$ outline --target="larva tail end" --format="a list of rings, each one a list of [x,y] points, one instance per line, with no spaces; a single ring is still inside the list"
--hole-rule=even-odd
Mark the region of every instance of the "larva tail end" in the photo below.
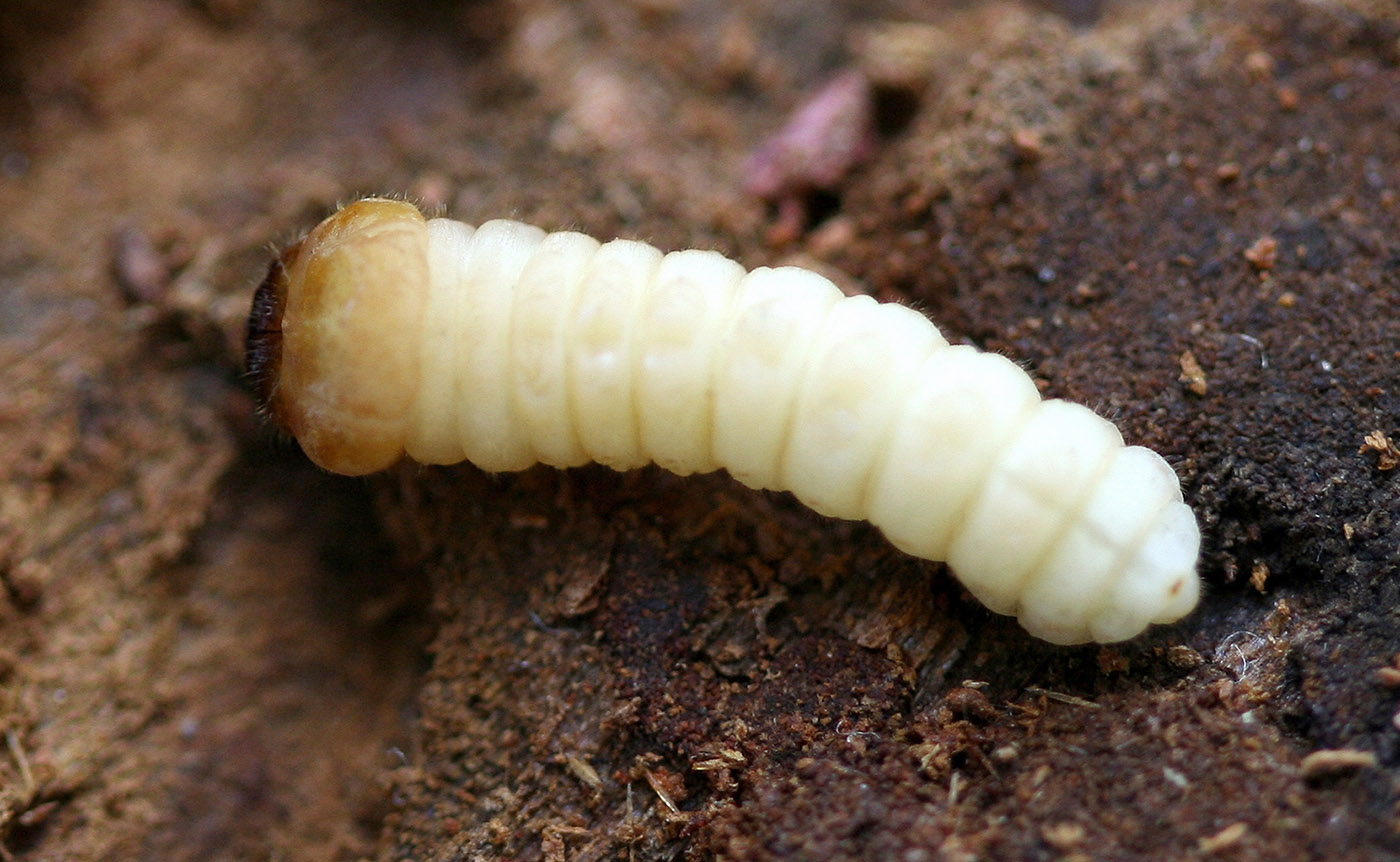
[[[245,371],[253,387],[259,412],[271,416],[279,426],[286,427],[277,412],[275,395],[277,390],[282,356],[282,320],[288,293],[288,265],[297,255],[302,244],[300,241],[287,247],[270,263],[266,276],[254,294],[246,328],[245,347]]]

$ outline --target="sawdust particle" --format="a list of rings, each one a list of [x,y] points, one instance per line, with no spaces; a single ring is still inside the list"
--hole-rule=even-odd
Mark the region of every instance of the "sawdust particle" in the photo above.
[[[1204,854],[1212,854],[1235,847],[1248,833],[1249,829],[1247,824],[1243,822],[1237,822],[1221,830],[1214,835],[1203,838],[1198,841],[1198,849]]]
[[[1263,593],[1270,573],[1267,563],[1261,560],[1255,560],[1252,566],[1251,571],[1250,583],[1258,592]]]
[[[1205,396],[1208,391],[1208,383],[1206,375],[1197,358],[1191,350],[1186,350],[1181,354],[1179,361],[1181,372],[1179,379],[1190,391],[1199,396]]]
[[[1259,238],[1248,248],[1243,253],[1247,261],[1253,266],[1256,271],[1265,272],[1272,270],[1277,263],[1278,245],[1277,241],[1273,236],[1265,235]]]
[[[1067,851],[1082,844],[1086,836],[1086,830],[1081,824],[1070,822],[1064,822],[1047,826],[1042,829],[1042,835],[1048,844],[1060,850]]]

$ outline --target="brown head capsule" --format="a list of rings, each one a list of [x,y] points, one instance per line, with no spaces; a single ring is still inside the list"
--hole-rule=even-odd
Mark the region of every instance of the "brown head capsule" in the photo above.
[[[413,400],[418,363],[417,343],[422,324],[422,284],[427,278],[427,246],[423,217],[412,204],[372,198],[347,206],[316,227],[305,239],[288,247],[273,263],[255,298],[248,328],[247,365],[261,403],[278,424],[294,435],[313,459],[347,473],[365,473],[387,467],[401,456],[405,412]]]

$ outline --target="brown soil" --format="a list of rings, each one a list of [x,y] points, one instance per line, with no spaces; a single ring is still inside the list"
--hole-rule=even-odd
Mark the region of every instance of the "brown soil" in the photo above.
[[[1400,435],[1400,14],[1393,0],[1273,0],[1004,4],[820,1],[794,5],[652,0],[492,0],[398,3],[232,0],[16,0],[0,9],[0,832],[0,854],[27,859],[1128,859],[1400,859],[1400,473],[1386,444]],[[804,261],[855,289],[919,304],[951,334],[1024,361],[1049,393],[1087,402],[1172,459],[1204,526],[1206,598],[1188,620],[1118,647],[1052,648],[978,607],[940,567],[902,557],[865,525],[824,521],[785,496],[751,492],[726,479],[590,469],[489,477],[469,468],[401,468],[366,483],[321,475],[254,421],[238,365],[243,316],[269,251],[348,197],[396,190],[470,220],[502,215],[673,246],[715,246],[749,264]],[[744,193],[745,158],[825,81],[854,66],[874,79],[878,146],[831,189],[793,180],[807,223],[776,230],[777,209]]]

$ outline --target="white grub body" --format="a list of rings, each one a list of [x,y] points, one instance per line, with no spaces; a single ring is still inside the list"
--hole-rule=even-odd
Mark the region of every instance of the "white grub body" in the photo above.
[[[476,228],[448,219],[426,220],[408,204],[371,198],[342,210],[285,253],[268,280],[280,279],[280,350],[265,394],[275,415],[327,470],[356,474],[384,468],[404,454],[423,463],[471,462],[488,471],[520,470],[539,462],[565,468],[595,461],[623,470],[654,462],[681,475],[723,468],[750,487],[786,490],[825,516],[869,520],[905,553],[946,562],[969,590],[995,612],[1016,615],[1031,634],[1058,643],[1122,640],[1187,613],[1197,604],[1199,529],[1170,466],[1150,449],[1125,446],[1116,427],[1079,404],[1041,399],[1029,376],[1005,357],[949,344],[926,318],[906,307],[843,295],[829,280],[798,268],[746,270],[715,252],[690,250],[665,254],[635,240],[600,243],[576,232],[551,233],[513,221],[489,221]]]

